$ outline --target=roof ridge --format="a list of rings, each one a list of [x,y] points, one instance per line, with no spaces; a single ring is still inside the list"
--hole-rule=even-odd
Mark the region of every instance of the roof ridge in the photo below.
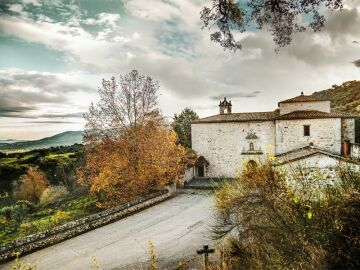
[[[294,119],[298,119],[305,118],[303,119],[314,118],[321,118],[325,117],[326,118],[341,118],[345,117],[346,118],[355,118],[359,116],[357,116],[352,114],[337,112],[327,112],[316,110],[297,110],[284,114],[280,115],[274,120]]]
[[[192,123],[208,123],[229,122],[236,122],[257,121],[273,121],[277,115],[277,110],[273,110],[275,111],[253,112],[241,112],[237,113],[221,114],[214,115],[198,119],[191,122]]]
[[[309,145],[307,146],[295,149],[292,150],[281,154],[276,155],[276,157],[282,162],[278,164],[283,164],[288,163],[294,161],[303,159],[317,154],[321,154],[329,156],[335,158],[347,161],[348,162],[354,162],[336,153],[319,148],[315,146]],[[307,153],[306,150],[310,150]]]
[[[301,95],[293,97],[293,98],[286,99],[279,102],[278,101],[279,106],[281,103],[288,103],[305,102],[309,102],[326,101],[330,101],[329,99],[319,98],[312,95],[305,95],[302,93]]]

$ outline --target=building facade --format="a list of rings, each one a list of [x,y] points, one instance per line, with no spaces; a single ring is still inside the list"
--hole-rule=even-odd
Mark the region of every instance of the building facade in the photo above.
[[[224,100],[219,103],[219,114],[213,116],[202,118],[191,123],[192,147],[201,159],[198,166],[194,166],[191,173],[193,177],[205,177],[209,178],[220,177],[235,177],[243,168],[245,163],[252,162],[259,162],[267,158],[269,154],[277,156],[284,163],[319,160],[314,157],[327,156],[323,160],[331,159],[331,162],[321,162],[322,166],[333,166],[334,162],[347,162],[344,156],[351,156],[351,149],[355,149],[353,145],[356,137],[355,130],[355,116],[341,113],[331,112],[329,100],[320,100],[302,93],[301,95],[278,103],[278,107],[275,111],[267,112],[233,113],[231,101]]]

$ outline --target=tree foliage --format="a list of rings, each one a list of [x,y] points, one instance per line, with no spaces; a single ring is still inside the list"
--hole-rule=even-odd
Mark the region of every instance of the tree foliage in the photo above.
[[[215,24],[219,30],[211,34],[211,40],[216,42],[226,49],[234,50],[241,49],[241,43],[235,40],[233,31],[243,32],[252,27],[269,30],[272,35],[275,44],[280,47],[286,46],[291,43],[292,37],[295,32],[302,32],[309,28],[316,32],[321,30],[324,26],[325,18],[321,11],[325,8],[329,10],[341,10],[343,0],[255,0],[247,1],[242,4],[242,2],[233,0],[211,0],[210,6],[204,7],[200,15],[205,27],[211,28]]]
[[[84,115],[86,122],[86,127],[84,133],[84,138],[85,142],[93,142],[97,140],[101,140],[106,137],[114,139],[124,130],[131,126],[141,125],[158,115],[157,101],[157,92],[159,88],[159,82],[154,80],[150,77],[141,75],[135,69],[128,74],[120,75],[119,84],[113,76],[110,80],[103,79],[102,85],[98,90],[100,101],[96,104],[90,104],[89,112]]]
[[[120,87],[118,87],[115,78],[108,81],[103,81],[103,88],[99,90],[100,101],[96,106],[91,105],[89,112],[86,116],[87,123],[84,165],[78,171],[80,182],[90,185],[90,192],[97,197],[101,207],[110,207],[148,194],[152,189],[163,186],[172,181],[176,181],[184,169],[184,157],[185,151],[183,147],[177,144],[177,135],[164,120],[157,107],[157,97],[158,83],[150,78],[139,75],[137,71],[132,71],[131,73],[120,77]]]
[[[10,206],[6,206],[0,209],[0,215],[4,216],[8,222],[12,221],[21,222],[26,216],[28,214],[34,211],[36,206],[32,203],[28,201],[24,200],[20,200],[15,203],[15,204]]]
[[[88,150],[85,158],[86,162],[85,170],[79,174],[81,181],[90,184],[90,192],[98,198],[99,206],[104,207],[110,207],[145,195],[156,188],[163,186],[171,181],[176,181],[181,172],[184,170],[184,149],[176,143],[176,134],[163,124],[156,122],[149,122],[145,125],[133,127],[125,132],[115,140],[105,140]]]
[[[191,125],[190,123],[195,120],[199,119],[199,117],[196,112],[191,109],[187,108],[185,108],[179,115],[175,114],[174,114],[172,126],[178,137],[178,140],[180,144],[186,148],[191,148]]]
[[[49,185],[48,179],[45,174],[33,167],[30,167],[27,172],[27,173],[21,176],[14,190],[14,198],[22,200],[27,200],[33,202],[38,202],[43,192]]]
[[[360,174],[354,172],[350,169],[339,169],[339,175],[341,182],[338,186],[326,187],[322,192],[321,199],[311,199],[308,193],[315,192],[310,190],[304,190],[294,193],[284,173],[273,167],[271,162],[260,166],[249,166],[235,183],[225,185],[216,195],[216,222],[213,229],[214,237],[218,239],[225,239],[226,248],[230,255],[233,269],[357,269],[360,265],[360,231],[357,225],[360,221],[359,209],[360,197],[359,189],[360,185]],[[312,179],[317,182],[322,179]]]

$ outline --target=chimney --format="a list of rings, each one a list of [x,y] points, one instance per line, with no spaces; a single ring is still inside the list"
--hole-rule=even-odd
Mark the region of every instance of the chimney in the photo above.
[[[231,100],[229,101],[226,100],[226,96],[222,102],[221,100],[219,106],[220,114],[231,114],[232,112],[232,107]]]

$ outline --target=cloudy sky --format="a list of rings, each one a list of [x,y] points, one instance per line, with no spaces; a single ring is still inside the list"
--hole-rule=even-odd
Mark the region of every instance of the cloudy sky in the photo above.
[[[210,41],[208,30],[202,30],[199,12],[210,0],[43,0],[1,0],[0,5],[0,139],[35,139],[69,130],[81,130],[84,124],[82,113],[86,111],[91,101],[97,101],[97,89],[102,80],[137,69],[143,74],[152,76],[160,81],[160,106],[164,114],[169,117],[187,107],[192,107],[201,117],[218,113],[218,100],[225,95],[232,99],[234,112],[274,110],[278,100],[298,95],[302,90],[309,94],[349,80],[360,80],[360,68],[353,62],[360,59],[360,0],[346,0],[344,11],[327,14],[326,28],[320,33],[307,32],[296,35],[292,44],[276,53],[272,38],[268,33],[260,31],[243,33],[237,37],[242,40],[243,50],[234,53],[226,51]]]

